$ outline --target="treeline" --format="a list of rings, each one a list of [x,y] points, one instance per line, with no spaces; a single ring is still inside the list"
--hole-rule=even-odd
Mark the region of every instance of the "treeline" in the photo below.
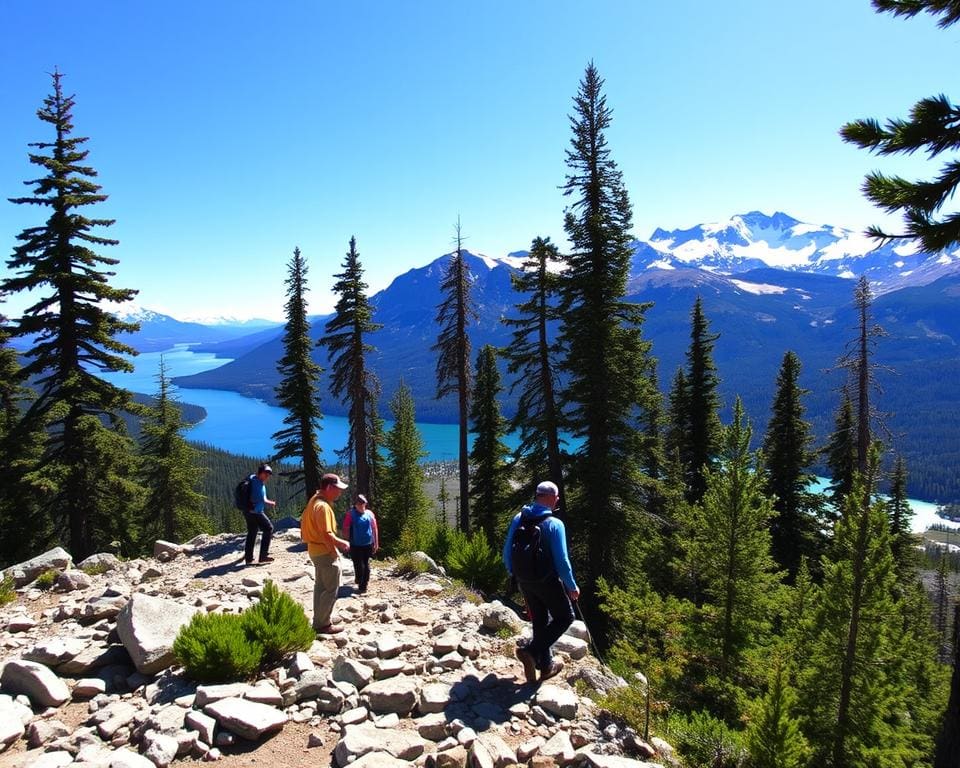
[[[949,688],[944,652],[946,622],[931,623],[932,606],[920,580],[915,538],[910,534],[906,463],[894,455],[889,492],[878,494],[882,446],[876,411],[876,347],[883,342],[872,318],[872,293],[862,278],[852,296],[858,326],[836,361],[845,381],[822,455],[832,482],[825,497],[809,493],[810,472],[817,455],[799,380],[802,363],[791,351],[783,355],[760,451],[753,449],[750,417],[738,399],[729,418],[721,418],[715,335],[699,298],[691,307],[689,346],[665,393],[642,325],[649,306],[626,300],[632,205],[605,136],[612,119],[598,70],[590,63],[574,98],[566,166],[564,226],[570,251],[537,236],[516,283],[509,347],[471,349],[470,330],[475,311],[458,225],[436,312],[436,396],[456,398],[461,432],[457,482],[440,488],[439,511],[424,492],[423,450],[410,389],[402,384],[388,404],[395,425],[385,432],[378,383],[368,364],[374,324],[356,240],[352,237],[335,284],[338,303],[319,343],[329,350],[332,393],[348,412],[349,440],[338,461],[355,491],[376,500],[383,548],[392,554],[426,548],[466,581],[490,593],[505,586],[498,555],[505,527],[540,479],[558,483],[585,620],[610,663],[632,683],[605,705],[632,720],[649,694],[658,728],[669,731],[690,766],[907,766],[927,764],[948,752],[941,729]],[[6,344],[0,345],[0,472],[12,481],[0,487],[3,558],[54,540],[66,543],[76,559],[115,542],[123,552],[142,552],[154,537],[184,539],[211,527],[237,528],[222,496],[254,463],[190,445],[162,364],[154,404],[142,407],[90,370],[123,370],[128,349],[115,338],[131,328],[101,309],[101,302],[128,300],[135,292],[109,286],[111,260],[89,248],[114,244],[89,230],[111,224],[78,213],[103,199],[71,127],[71,106],[54,72],[54,91],[38,114],[57,134],[30,159],[46,171],[24,202],[51,210],[47,224],[23,231],[0,291],[51,291],[23,316],[3,324],[4,335],[38,337],[22,368]],[[286,316],[277,400],[287,413],[270,461],[284,461],[283,504],[316,486],[320,475],[318,381],[306,311],[307,261],[296,248],[288,265]],[[518,411],[509,421],[501,413],[500,357],[514,376]],[[142,437],[134,442],[119,415],[124,410],[142,414]],[[521,436],[513,455],[502,442],[511,428]],[[36,376],[35,393],[22,385]],[[468,452],[467,429],[477,436]]]

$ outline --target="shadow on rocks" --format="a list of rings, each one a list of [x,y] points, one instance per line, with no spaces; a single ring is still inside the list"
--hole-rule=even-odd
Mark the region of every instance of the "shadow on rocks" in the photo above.
[[[521,684],[513,677],[502,677],[491,673],[480,679],[474,675],[467,675],[452,686],[450,692],[450,700],[443,712],[448,722],[458,719],[464,721],[477,732],[485,731],[495,726],[509,723],[512,716],[509,710],[515,704],[528,702],[538,686],[534,684]]]

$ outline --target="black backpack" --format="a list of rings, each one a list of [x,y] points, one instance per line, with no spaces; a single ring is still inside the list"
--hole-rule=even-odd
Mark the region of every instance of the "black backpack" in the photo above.
[[[248,475],[241,480],[235,488],[234,495],[234,504],[237,509],[243,512],[248,512],[252,509],[251,498],[251,481],[254,475]]]
[[[513,575],[518,581],[525,582],[540,581],[555,573],[550,547],[541,525],[550,515],[546,514],[534,518],[521,516],[520,522],[515,529],[511,545],[511,560]]]

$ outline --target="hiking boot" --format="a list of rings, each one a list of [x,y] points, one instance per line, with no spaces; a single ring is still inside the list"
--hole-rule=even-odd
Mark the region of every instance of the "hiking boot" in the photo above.
[[[329,624],[317,630],[317,634],[334,634],[342,632],[344,627],[335,625]]]
[[[275,561],[275,557],[268,557],[270,556],[262,558],[258,561],[260,563],[258,564],[263,564],[270,563]]]
[[[552,661],[549,666],[541,671],[540,676],[540,682],[542,682],[556,676],[562,672],[564,665],[561,660],[557,659]]]
[[[515,656],[521,663],[523,667],[525,679],[528,684],[533,684],[536,680],[536,662],[532,654],[524,647],[518,646],[515,651]]]

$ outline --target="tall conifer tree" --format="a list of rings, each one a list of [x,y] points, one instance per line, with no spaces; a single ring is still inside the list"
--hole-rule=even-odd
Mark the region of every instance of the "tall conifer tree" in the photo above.
[[[891,538],[891,546],[898,574],[902,581],[912,581],[915,576],[917,563],[914,537],[911,530],[912,513],[907,495],[907,470],[902,456],[896,456],[889,494],[888,509]]]
[[[789,350],[783,358],[778,376],[771,416],[764,439],[764,451],[767,471],[766,492],[774,498],[773,502],[776,515],[771,522],[772,552],[775,560],[789,572],[791,579],[795,575],[802,557],[812,559],[818,556],[819,522],[815,513],[817,508],[816,498],[809,489],[814,476],[808,471],[814,457],[811,446],[813,440],[809,423],[804,420],[804,407],[801,399],[808,391],[799,387],[800,359]]]
[[[437,388],[436,395],[437,399],[456,393],[458,400],[459,445],[459,484],[460,494],[459,525],[461,530],[466,533],[470,531],[468,427],[469,406],[473,383],[470,360],[471,346],[468,331],[470,323],[476,320],[477,312],[471,294],[471,280],[464,256],[459,220],[456,226],[456,249],[451,255],[440,285],[443,298],[437,309],[436,319],[440,329],[437,342],[431,348],[438,353],[436,369]]]
[[[402,380],[390,404],[395,425],[385,435],[384,444],[387,453],[380,485],[380,525],[381,547],[390,552],[397,553],[426,546],[429,503],[424,490],[425,477],[421,461],[427,455],[423,447],[423,441],[416,424],[414,400],[408,386]]]
[[[830,435],[824,451],[831,479],[828,489],[831,503],[838,517],[843,507],[845,499],[852,490],[854,474],[857,470],[857,459],[855,419],[853,404],[846,387],[842,393],[842,399],[834,418],[834,430]]]
[[[506,460],[510,450],[503,444],[506,422],[502,416],[498,398],[502,390],[502,381],[497,365],[496,349],[486,344],[477,355],[475,387],[471,407],[472,432],[476,435],[469,459],[474,469],[471,481],[471,497],[474,524],[486,535],[488,543],[493,547],[498,547],[498,540],[509,509],[507,467]]]
[[[641,460],[649,451],[649,434],[637,428],[659,404],[659,394],[652,385],[650,343],[641,337],[641,326],[647,306],[624,301],[631,257],[631,206],[621,173],[610,155],[605,134],[612,117],[597,68],[590,62],[574,99],[574,113],[570,118],[573,135],[567,154],[568,175],[562,190],[572,200],[565,213],[565,229],[572,247],[561,283],[562,345],[566,352],[564,368],[570,377],[564,400],[568,429],[583,442],[572,462],[572,478],[567,478],[567,520],[579,569],[578,580],[585,588],[589,604],[598,578],[605,575],[614,585],[622,583],[636,517],[643,508],[643,487],[647,479],[641,471]]]
[[[520,271],[510,276],[514,290],[526,298],[515,307],[519,316],[504,321],[507,326],[513,328],[511,344],[499,352],[508,362],[508,372],[514,376],[509,391],[520,390],[516,413],[510,424],[511,431],[519,433],[520,439],[515,454],[519,461],[523,495],[528,498],[532,495],[533,487],[540,479],[548,478],[557,484],[561,500],[565,498],[565,490],[556,376],[555,372],[559,353],[555,339],[551,335],[551,327],[558,318],[556,305],[559,277],[553,269],[562,261],[557,247],[547,238],[538,237],[533,240],[529,254]]]
[[[133,370],[125,356],[137,353],[115,337],[137,330],[138,325],[117,320],[103,305],[130,301],[137,291],[112,287],[109,283],[116,260],[97,253],[93,247],[116,245],[117,241],[94,233],[95,228],[112,226],[113,220],[86,217],[81,210],[107,200],[94,180],[97,171],[83,163],[89,153],[81,147],[88,139],[72,136],[74,97],[63,94],[61,72],[53,72],[53,91],[37,114],[55,132],[55,139],[30,144],[39,151],[30,155],[30,162],[42,168],[44,176],[24,183],[33,187],[31,196],[10,199],[15,204],[37,206],[50,212],[46,223],[26,229],[16,237],[19,242],[7,264],[10,272],[0,285],[0,295],[33,290],[39,299],[8,326],[11,338],[34,338],[21,375],[35,379],[38,393],[14,431],[16,435],[34,433],[42,425],[49,429],[49,438],[42,462],[44,475],[53,491],[47,499],[49,512],[64,520],[71,554],[77,561],[116,538],[119,529],[125,539],[134,528],[126,516],[141,491],[134,482],[137,471],[133,443],[123,432],[120,411],[132,408],[130,394],[98,377],[97,373]]]
[[[277,390],[278,404],[288,412],[283,421],[284,427],[273,434],[276,460],[299,458],[303,469],[291,471],[289,479],[294,486],[302,485],[308,497],[319,487],[321,474],[320,449],[317,437],[322,417],[319,402],[319,379],[323,369],[311,357],[312,343],[306,301],[308,268],[299,248],[295,248],[288,266],[288,275],[286,282],[287,301],[285,307],[286,322],[283,335],[284,354],[277,363],[277,369],[282,378]]]
[[[326,324],[325,335],[320,342],[329,349],[332,362],[331,390],[348,406],[349,433],[347,446],[355,471],[354,485],[357,492],[372,496],[374,470],[377,462],[376,453],[379,431],[377,408],[380,391],[379,381],[367,362],[374,349],[366,340],[383,326],[373,322],[373,310],[366,296],[367,285],[363,280],[363,271],[356,248],[356,238],[351,237],[342,272],[338,275],[334,290],[339,296],[334,315]]]
[[[185,428],[179,405],[170,392],[170,381],[162,355],[158,375],[158,391],[153,405],[146,410],[142,426],[141,454],[143,467],[143,481],[148,493],[145,506],[144,534],[144,547],[152,550],[152,540],[159,538],[174,542],[185,541],[200,533],[213,532],[203,513],[205,498],[197,489],[205,471],[199,466],[200,452],[188,443],[182,433]]]

